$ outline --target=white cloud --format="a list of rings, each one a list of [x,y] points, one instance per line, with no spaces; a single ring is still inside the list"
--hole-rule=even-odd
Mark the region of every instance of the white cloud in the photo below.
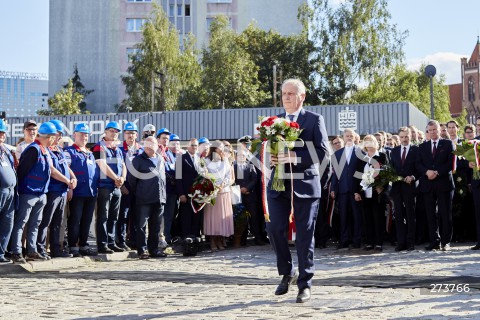
[[[422,64],[430,64],[434,65],[437,71],[437,75],[444,74],[446,78],[445,84],[461,83],[461,64],[460,60],[463,56],[469,58],[470,55],[459,54],[450,52],[438,52],[433,54],[428,55],[422,58],[416,58],[408,59],[407,66],[409,70],[418,70]]]

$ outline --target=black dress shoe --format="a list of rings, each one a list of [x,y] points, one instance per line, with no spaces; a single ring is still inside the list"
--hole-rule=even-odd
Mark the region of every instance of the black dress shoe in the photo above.
[[[98,249],[98,253],[105,254],[113,254],[114,252],[114,251],[107,247],[102,247]]]
[[[110,245],[107,247],[115,252],[122,252],[126,251],[124,249],[117,246],[118,245],[112,244],[114,245]]]
[[[297,278],[298,278],[298,274],[296,271],[295,274],[292,276],[288,275],[284,275],[282,279],[275,292],[275,295],[282,295],[286,294],[289,290],[289,286],[292,284],[296,284]]]
[[[480,243],[477,243],[477,244],[469,249],[473,250],[480,250]]]
[[[412,251],[416,249],[415,248],[414,245],[409,245],[411,246],[408,246],[406,250],[408,251]]]
[[[440,248],[439,244],[431,243],[433,244],[431,244],[426,247],[425,246],[425,250],[430,251],[435,250],[439,250]]]
[[[405,245],[397,245],[399,246],[395,247],[395,251],[397,252],[406,250],[407,248],[407,246]]]
[[[303,303],[309,301],[311,297],[311,293],[310,288],[304,288],[299,290],[296,300],[297,303]]]

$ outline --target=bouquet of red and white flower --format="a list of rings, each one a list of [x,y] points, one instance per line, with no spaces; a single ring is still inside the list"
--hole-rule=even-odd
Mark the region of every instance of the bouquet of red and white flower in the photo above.
[[[270,153],[273,155],[278,155],[280,151],[284,152],[293,149],[303,129],[300,129],[298,122],[292,122],[284,118],[280,118],[276,116],[265,117],[259,116],[260,125],[257,129],[260,133],[260,140],[269,142]],[[277,165],[271,187],[273,190],[280,191],[284,191],[285,189],[283,177],[285,173],[285,169],[284,165]]]
[[[198,175],[193,184],[188,195],[191,199],[191,205],[195,213],[199,212],[207,203],[214,205],[215,203],[215,199],[219,190],[215,183],[215,178],[207,173],[203,175]]]

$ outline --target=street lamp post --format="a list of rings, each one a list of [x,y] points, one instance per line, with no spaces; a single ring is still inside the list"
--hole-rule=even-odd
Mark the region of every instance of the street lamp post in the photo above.
[[[429,65],[425,67],[425,74],[428,78],[429,76],[430,84],[430,103],[431,119],[434,119],[434,104],[433,85],[433,78],[436,74],[436,69],[433,65]]]

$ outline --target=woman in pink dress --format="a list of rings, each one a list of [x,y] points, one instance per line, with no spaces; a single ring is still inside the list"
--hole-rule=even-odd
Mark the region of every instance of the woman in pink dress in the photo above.
[[[215,205],[207,204],[204,209],[204,234],[210,236],[210,246],[212,251],[224,250],[224,238],[234,234],[233,213],[230,192],[230,185],[233,183],[232,178],[231,165],[228,159],[223,154],[224,145],[219,141],[215,141],[210,148],[209,154],[205,160],[208,172],[215,177],[215,184],[219,187],[219,191],[215,200]]]

